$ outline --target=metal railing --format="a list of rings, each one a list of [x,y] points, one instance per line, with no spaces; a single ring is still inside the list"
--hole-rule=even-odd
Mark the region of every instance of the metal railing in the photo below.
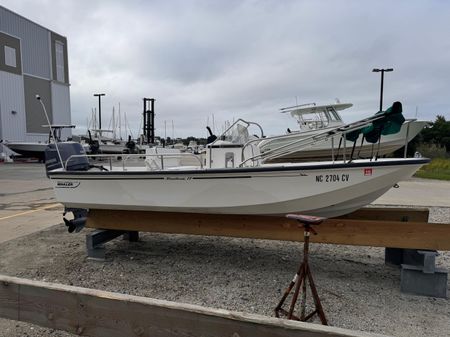
[[[334,138],[337,137],[344,139],[343,144],[343,161],[346,162],[346,134],[353,131],[361,129],[373,122],[381,119],[385,117],[385,114],[380,114],[352,123],[334,128],[330,128],[309,137],[298,139],[298,133],[286,135],[281,137],[279,136],[268,137],[263,139],[257,139],[251,140],[244,144],[242,151],[242,161],[239,166],[243,166],[250,161],[264,162],[285,156],[329,139],[330,137],[332,140],[332,159],[334,162]],[[250,157],[245,159],[245,150],[251,145],[261,145],[257,143],[268,142],[277,139],[289,139],[293,138],[295,139],[288,143]]]
[[[231,125],[218,137],[212,142],[206,145],[207,149],[208,152],[209,150],[209,161],[208,166],[211,167],[212,159],[212,148],[215,143],[221,140],[224,140],[226,134],[236,125],[240,122],[246,124],[246,131],[252,125],[253,125],[257,126],[260,130],[261,132],[259,140],[264,138],[264,133],[263,129],[258,123],[244,120],[240,118],[239,118]]]
[[[165,168],[164,161],[165,158],[181,158],[186,157],[195,158],[199,162],[201,170],[203,168],[203,164],[202,159],[198,156],[194,154],[190,153],[165,153],[161,154],[107,154],[73,155],[68,158],[65,163],[64,168],[67,172],[68,163],[72,160],[76,158],[85,158],[85,157],[94,159],[103,158],[108,159],[109,165],[109,169],[112,170],[113,166],[113,159],[121,160],[122,164],[122,169],[126,172],[126,164],[130,158],[135,158],[141,159],[145,165],[145,160],[149,157],[155,157],[160,159],[161,166],[160,164],[159,170],[163,170]],[[152,167],[146,166],[148,168]]]

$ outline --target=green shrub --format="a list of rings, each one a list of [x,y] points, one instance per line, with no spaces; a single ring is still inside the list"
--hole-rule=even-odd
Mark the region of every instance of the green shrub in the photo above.
[[[424,143],[426,144],[422,144],[418,145],[416,150],[424,157],[432,159],[437,158],[450,158],[449,154],[446,151],[445,147],[438,145],[434,144],[430,144]]]
[[[434,179],[445,180],[450,180],[450,159],[446,158],[435,158],[428,164],[424,166],[416,172],[415,176],[417,177]]]

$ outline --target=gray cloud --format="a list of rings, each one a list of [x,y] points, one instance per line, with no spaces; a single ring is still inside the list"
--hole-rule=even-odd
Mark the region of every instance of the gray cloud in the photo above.
[[[105,114],[120,102],[122,111],[126,111],[134,131],[140,126],[141,98],[151,96],[157,99],[157,124],[159,133],[163,132],[164,120],[175,123],[175,134],[179,136],[204,135],[205,121],[213,115],[218,122],[240,117],[260,122],[270,134],[283,132],[295,122],[277,111],[280,107],[305,102],[328,103],[336,97],[356,105],[344,116],[350,121],[376,112],[379,98],[379,74],[371,73],[372,67],[395,67],[395,72],[386,74],[385,97],[386,106],[397,99],[403,102],[406,115],[414,116],[417,107],[421,118],[434,119],[436,114],[448,114],[447,92],[450,84],[450,70],[447,64],[450,57],[450,44],[446,36],[450,19],[450,4],[440,1],[395,1],[178,1],[30,1],[4,0],[4,6],[68,37],[73,121],[82,127],[96,102],[92,94],[99,91],[108,93],[103,102]]]

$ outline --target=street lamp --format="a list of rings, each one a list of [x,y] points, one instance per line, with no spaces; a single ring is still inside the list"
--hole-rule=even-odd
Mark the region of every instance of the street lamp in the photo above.
[[[99,128],[101,131],[101,97],[106,95],[103,93],[101,94],[96,94],[92,95],[98,97],[99,105]]]
[[[381,82],[380,99],[380,111],[382,111],[383,95],[383,90],[384,76],[384,72],[392,72],[393,70],[393,68],[381,69],[375,68],[371,71],[376,72],[381,72]]]

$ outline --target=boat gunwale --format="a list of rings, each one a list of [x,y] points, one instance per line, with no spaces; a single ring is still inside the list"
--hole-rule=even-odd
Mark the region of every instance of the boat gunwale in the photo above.
[[[170,176],[189,175],[224,174],[260,173],[294,171],[304,171],[334,169],[366,167],[365,168],[385,166],[423,165],[432,161],[428,158],[408,158],[404,159],[373,161],[338,163],[332,163],[312,165],[301,163],[287,166],[278,164],[269,165],[254,167],[218,168],[211,169],[207,168],[192,170],[165,170],[119,171],[52,171],[48,172],[49,178],[70,177],[76,176],[81,177],[95,176],[98,177],[115,177],[119,178],[125,176]],[[239,175],[234,178],[239,178]]]

